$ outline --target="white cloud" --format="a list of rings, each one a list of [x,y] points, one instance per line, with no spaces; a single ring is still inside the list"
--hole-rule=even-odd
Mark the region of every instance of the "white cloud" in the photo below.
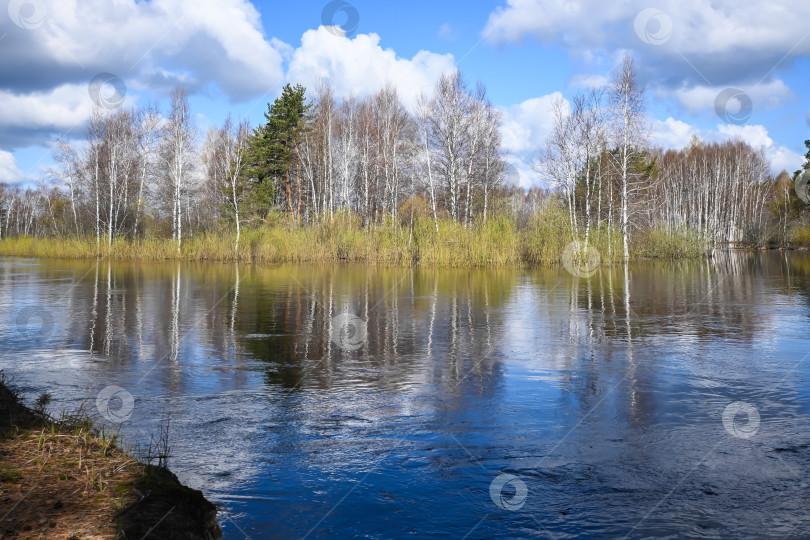
[[[412,59],[399,58],[392,49],[384,49],[379,45],[380,37],[376,34],[360,34],[351,39],[336,35],[324,26],[304,33],[301,46],[293,53],[288,72],[288,81],[295,83],[300,83],[307,87],[315,87],[320,79],[328,79],[338,96],[347,96],[363,97],[374,93],[390,81],[398,90],[404,104],[412,110],[419,93],[429,94],[441,74],[451,71],[454,67],[453,55],[448,54],[442,55],[420,50]]]
[[[0,150],[0,183],[6,183],[10,184],[20,182],[23,177],[23,173],[18,169],[15,157],[9,152]]]
[[[716,101],[720,93],[724,91],[727,87],[712,87],[704,85],[695,86],[672,89],[660,86],[655,86],[651,89],[653,93],[665,99],[674,99],[683,109],[693,113],[706,112],[714,114]],[[794,93],[788,88],[782,80],[776,79],[766,83],[754,84],[750,86],[742,85],[739,89],[751,99],[753,106],[753,112],[773,110],[779,107],[786,101],[795,97]]]
[[[532,164],[536,159],[552,129],[553,123],[552,104],[558,99],[564,98],[559,91],[551,94],[526,100],[516,105],[499,108],[503,114],[503,123],[501,131],[502,145],[504,151],[507,155],[507,161],[514,167],[518,177],[517,182],[521,187],[526,188],[539,185],[537,175],[532,168]]]
[[[47,17],[39,28],[28,30],[5,24],[1,31],[7,31],[0,48],[0,146],[7,149],[43,144],[55,133],[62,133],[85,122],[94,105],[88,90],[90,81],[99,73],[110,73],[121,78],[128,86],[126,105],[133,105],[142,92],[167,93],[180,83],[192,94],[215,85],[234,101],[242,101],[271,91],[283,82],[282,56],[292,54],[292,48],[276,39],[265,39],[259,13],[249,0],[202,0],[192,3],[181,0],[154,0],[147,2],[132,0],[44,0],[47,4]]]
[[[199,0],[193,3],[181,0],[155,0],[148,2],[129,0],[55,0],[48,2],[47,19],[41,28],[33,31],[14,31],[8,35],[14,46],[0,51],[0,65],[15,71],[0,77],[0,87],[24,91],[43,90],[65,83],[87,83],[98,72],[110,72],[124,79],[149,78],[158,74],[189,78],[202,87],[213,82],[237,102],[261,94],[283,80],[281,42],[268,42],[263,34],[259,13],[248,0]]]
[[[552,106],[554,101],[563,97],[559,91],[545,96],[529,99],[519,104],[508,107],[500,108],[503,113],[502,144],[505,151],[531,159],[542,147],[553,126]]]
[[[571,80],[571,86],[575,88],[597,89],[606,87],[610,83],[610,79],[607,75],[587,74],[588,75],[579,74],[573,76]]]
[[[440,26],[438,36],[439,38],[448,41],[456,41],[458,38],[458,33],[452,27],[449,23],[445,23]]]
[[[705,130],[670,117],[664,121],[652,120],[652,138],[654,143],[664,148],[681,149],[687,146],[693,136],[697,136],[702,140],[708,142],[721,142],[729,140],[741,140],[755,148],[762,148],[771,165],[772,172],[776,174],[784,170],[791,172],[799,168],[803,162],[803,157],[787,147],[777,143],[770,136],[767,128],[762,125],[749,125],[717,124],[716,129]]]
[[[731,139],[739,139],[756,148],[763,148],[771,164],[772,172],[778,172],[785,170],[792,172],[800,168],[803,162],[803,157],[790,149],[775,142],[769,135],[767,128],[761,125],[721,125],[717,126],[719,132]]]
[[[787,52],[794,48],[807,33],[806,21],[810,16],[810,3],[787,0],[776,0],[766,3],[755,0],[716,0],[710,3],[703,0],[663,0],[656,3],[656,10],[666,15],[665,19],[649,19],[646,29],[654,35],[662,30],[662,21],[666,23],[665,34],[659,34],[661,46],[671,46],[685,53],[726,53],[732,51],[765,49]],[[507,7],[498,7],[490,16],[484,33],[491,42],[518,41],[529,35],[544,40],[558,40],[578,47],[595,48],[615,44],[637,46],[643,43],[636,33],[637,15],[650,8],[650,0],[626,0],[622,2],[605,2],[601,0],[581,0],[577,2],[562,2],[558,0],[507,0]],[[793,52],[798,55],[810,51],[810,43],[804,43]]]
[[[626,0],[622,2],[606,2],[602,0],[580,0],[574,3],[555,0],[507,0],[507,4],[491,13],[483,35],[492,43],[518,42],[527,37],[562,45],[570,51],[583,57],[598,56],[620,49],[633,49],[648,60],[644,67],[647,77],[671,87],[700,83],[712,86],[728,86],[735,82],[766,78],[777,65],[783,67],[810,52],[806,21],[810,19],[810,2],[789,0],[773,0],[767,3],[756,0],[662,0],[654,3],[656,8],[650,11],[650,0]],[[644,17],[645,13],[658,13],[656,17]]]
[[[674,149],[681,149],[687,146],[691,139],[694,135],[701,136],[700,130],[694,126],[679,120],[669,117],[665,121],[653,120],[652,123],[651,136],[654,144],[663,148]]]
[[[94,105],[89,97],[87,86],[83,85],[65,84],[46,92],[35,92],[27,94],[17,95],[10,92],[0,91],[0,116],[3,120],[4,129],[40,131],[55,131],[62,132],[83,124],[89,116]]]

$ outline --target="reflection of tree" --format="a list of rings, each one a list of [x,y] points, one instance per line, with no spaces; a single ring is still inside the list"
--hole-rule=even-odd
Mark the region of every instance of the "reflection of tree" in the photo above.
[[[201,264],[155,264],[44,262],[35,270],[42,282],[74,282],[63,307],[64,346],[88,351],[110,365],[142,373],[155,369],[155,384],[178,390],[190,383],[193,366],[204,366],[206,376],[221,386],[236,385],[258,367],[268,386],[284,389],[319,390],[350,388],[388,390],[425,385],[451,395],[492,395],[502,377],[503,359],[527,358],[528,365],[558,370],[560,383],[575,394],[584,411],[610,387],[611,366],[628,376],[619,393],[635,423],[643,425],[645,415],[654,408],[654,396],[637,382],[666,359],[655,353],[675,341],[690,354],[699,355],[701,345],[725,339],[747,344],[777,332],[773,318],[760,307],[774,304],[774,294],[808,295],[810,256],[798,253],[731,253],[718,253],[712,260],[651,262],[601,269],[589,279],[576,278],[558,269],[517,271],[295,266],[266,267]],[[344,351],[331,340],[333,318],[340,313],[355,314],[367,322],[367,337],[359,351]],[[22,290],[11,275],[3,275],[4,282]]]
[[[778,331],[773,310],[766,308],[781,302],[774,294],[794,295],[797,291],[807,298],[810,257],[800,254],[718,252],[711,260],[646,262],[601,269],[588,280],[549,270],[535,270],[530,273],[538,298],[535,309],[545,352],[533,365],[560,370],[560,381],[576,398],[584,415],[608,393],[607,405],[617,407],[632,425],[644,427],[660,404],[651,383],[669,365],[673,354],[689,368],[699,364],[701,357],[718,344],[731,342],[749,346],[757,340],[772,340]],[[615,373],[622,373],[622,382],[609,378]]]
[[[493,300],[502,304],[510,291],[513,273],[504,273],[354,268],[328,268],[309,267],[295,269],[295,279],[277,272],[273,306],[264,305],[259,297],[253,296],[240,303],[237,323],[242,347],[254,357],[265,362],[267,383],[287,388],[326,388],[352,381],[361,386],[370,385],[388,389],[414,378],[428,382],[462,380],[467,374],[487,369],[474,359],[492,340],[492,336]],[[367,338],[358,351],[345,351],[332,341],[332,318],[341,313],[351,313],[367,322]]]

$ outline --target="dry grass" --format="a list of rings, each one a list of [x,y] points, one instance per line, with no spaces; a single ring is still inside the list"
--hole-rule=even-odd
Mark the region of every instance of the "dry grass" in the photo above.
[[[0,538],[17,538],[112,539],[117,537],[119,529],[113,518],[118,511],[139,498],[132,486],[144,475],[144,466],[111,444],[95,437],[82,427],[71,433],[54,425],[54,429],[20,430],[0,442],[0,500],[4,516],[0,525]]]
[[[392,266],[461,267],[490,267],[551,266],[559,264],[564,247],[574,240],[568,222],[568,216],[559,205],[550,204],[520,230],[513,219],[505,216],[492,216],[486,224],[467,228],[448,219],[439,219],[438,232],[432,218],[423,216],[364,226],[358,217],[347,213],[337,214],[333,220],[303,227],[292,220],[279,218],[243,231],[238,248],[233,233],[226,230],[204,233],[185,239],[179,253],[174,240],[151,238],[136,240],[116,239],[109,248],[103,242],[98,249],[94,238],[82,239],[13,237],[0,240],[0,255],[22,257],[84,259],[97,257],[122,261],[164,261],[168,260],[267,263],[327,263],[344,262]],[[657,230],[645,235],[638,234],[631,248],[633,257],[687,258],[700,256],[702,250],[691,234],[670,235]],[[596,248],[605,264],[617,262],[621,255],[621,236],[617,230],[603,226],[592,229],[589,244]]]
[[[159,456],[157,466],[141,462],[119,447],[116,437],[96,432],[89,421],[82,419],[81,411],[56,423],[41,410],[26,407],[6,384],[0,369],[0,539],[55,539],[74,540],[136,538],[217,538],[221,535],[216,522],[216,508],[199,492],[181,485],[175,476],[164,467],[168,452],[168,425],[153,448]]]

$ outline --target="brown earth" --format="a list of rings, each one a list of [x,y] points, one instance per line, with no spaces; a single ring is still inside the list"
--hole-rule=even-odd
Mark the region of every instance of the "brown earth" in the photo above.
[[[181,539],[215,539],[222,536],[216,521],[216,507],[199,491],[183,486],[167,468],[144,464],[117,446],[115,437],[99,436],[88,421],[75,418],[57,423],[44,414],[23,405],[0,375],[0,539],[48,539],[81,540],[126,538]]]

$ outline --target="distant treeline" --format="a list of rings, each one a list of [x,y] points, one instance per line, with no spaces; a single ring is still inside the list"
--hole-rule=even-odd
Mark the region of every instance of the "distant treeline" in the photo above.
[[[554,103],[554,125],[544,147],[537,150],[533,168],[551,189],[522,190],[511,183],[515,170],[507,161],[501,143],[502,117],[480,84],[471,88],[458,71],[442,76],[430,95],[419,97],[413,111],[407,109],[391,84],[365,99],[336,99],[328,82],[321,83],[310,97],[301,85],[287,85],[265,113],[265,122],[255,128],[228,118],[221,127],[200,135],[184,89],[176,89],[165,117],[155,105],[133,110],[96,110],[90,118],[85,141],[77,145],[61,139],[55,147],[55,167],[37,190],[0,185],[0,236],[69,239],[91,247],[95,255],[111,254],[117,242],[135,245],[154,240],[182,255],[184,240],[204,236],[225,244],[213,258],[240,258],[239,249],[256,250],[239,242],[243,231],[271,228],[333,230],[342,224],[373,238],[375,228],[390,231],[410,250],[402,259],[413,258],[414,235],[477,234],[494,220],[523,239],[521,260],[552,259],[555,249],[543,250],[543,244],[577,240],[595,246],[606,260],[623,260],[637,254],[657,256],[656,246],[687,239],[692,248],[676,252],[694,254],[728,243],[784,245],[809,238],[802,201],[793,188],[800,172],[772,177],[765,153],[741,141],[705,144],[696,138],[684,149],[666,151],[652,147],[647,132],[644,89],[637,84],[633,61],[628,57],[606,87]],[[526,256],[527,252],[544,252],[543,257]],[[13,255],[10,244],[0,251]]]

